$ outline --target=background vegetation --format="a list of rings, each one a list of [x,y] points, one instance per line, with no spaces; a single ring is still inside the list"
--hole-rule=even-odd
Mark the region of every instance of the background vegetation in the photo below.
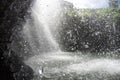
[[[60,36],[60,40],[58,42],[63,45],[61,45],[62,50],[67,51],[75,51],[92,52],[108,52],[116,50],[120,48],[120,33],[119,35],[120,29],[120,9],[118,8],[108,8],[104,9],[69,9],[65,12],[65,16],[64,21],[63,21],[61,26],[62,28],[60,32],[59,31]]]

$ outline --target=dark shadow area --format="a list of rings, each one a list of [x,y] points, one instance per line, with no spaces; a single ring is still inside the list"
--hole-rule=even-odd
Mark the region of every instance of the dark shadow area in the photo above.
[[[27,12],[30,7],[31,4],[33,0],[1,0],[0,3],[0,75],[1,73],[0,78],[2,80],[31,80],[33,77],[33,71],[30,67],[25,64],[24,65],[23,59],[16,55],[16,53],[14,53],[11,49],[10,51],[10,46],[9,46],[12,42],[13,36],[12,36],[15,31],[16,28],[19,28],[20,31],[22,28],[22,23],[26,22],[25,21],[25,18],[28,16],[25,16],[31,14]]]

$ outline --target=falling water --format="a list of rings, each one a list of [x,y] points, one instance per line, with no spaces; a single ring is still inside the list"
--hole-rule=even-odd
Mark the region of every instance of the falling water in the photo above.
[[[27,23],[24,28],[24,32],[27,37],[29,36],[29,43],[31,43],[32,44],[31,47],[35,46],[39,44],[40,47],[36,47],[39,49],[37,49],[38,51],[42,50],[45,51],[45,50],[49,51],[48,47],[49,49],[50,47],[50,51],[60,51],[59,46],[56,40],[56,33],[54,33],[57,28],[59,24],[60,18],[61,7],[59,1],[60,0],[35,0],[33,7],[31,7],[32,14],[31,15],[33,20],[32,21],[28,21],[28,25]],[[33,43],[37,42],[37,44],[33,44]],[[34,37],[36,36],[37,38],[35,39]],[[37,50],[33,49],[35,53],[35,51]]]
[[[38,27],[42,27],[44,31],[45,35],[49,41],[49,42],[51,45],[52,46],[56,49],[59,49],[59,45],[58,44],[53,36],[52,31],[51,33],[51,29],[52,29],[57,27],[56,22],[58,20],[59,20],[58,14],[60,13],[60,5],[58,1],[59,0],[49,0],[51,1],[47,0],[36,0],[36,1],[32,9],[32,14],[37,17],[34,17],[38,19],[38,22],[42,24],[42,26],[38,26]]]

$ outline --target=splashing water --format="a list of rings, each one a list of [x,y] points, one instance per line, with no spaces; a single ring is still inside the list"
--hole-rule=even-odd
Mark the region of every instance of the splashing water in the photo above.
[[[33,7],[32,8],[32,16],[35,21],[34,20],[34,24],[36,24],[36,28],[35,25],[36,31],[38,39],[41,39],[40,35],[44,36],[46,40],[43,39],[42,41],[48,41],[50,47],[53,47],[53,50],[57,51],[55,52],[49,52],[49,54],[42,54],[35,56],[32,57],[25,61],[25,63],[31,67],[34,71],[35,73],[39,73],[36,75],[40,75],[43,74],[43,76],[49,75],[52,78],[54,78],[54,76],[51,76],[51,74],[55,75],[55,79],[52,80],[64,80],[67,78],[70,80],[75,80],[74,77],[74,74],[72,73],[75,73],[75,77],[78,77],[79,79],[80,80],[84,80],[79,78],[83,78],[82,77],[86,80],[103,80],[105,76],[107,76],[106,79],[108,80],[109,78],[109,76],[115,78],[117,77],[113,75],[119,75],[120,71],[120,67],[119,69],[120,64],[119,62],[120,60],[104,59],[97,59],[93,57],[86,55],[74,55],[77,53],[64,52],[60,52],[59,45],[57,42],[53,32],[51,32],[58,28],[56,27],[60,24],[57,24],[57,21],[61,20],[60,19],[59,15],[62,10],[60,5],[59,0],[36,0]],[[44,68],[42,72],[42,69],[38,67],[41,66]],[[60,78],[58,77],[65,77],[64,79]],[[96,76],[95,72],[99,72],[98,73]],[[41,80],[40,78],[38,79],[34,79],[37,80]],[[30,33],[26,33],[30,36]],[[38,42],[41,43],[41,40]],[[39,32],[42,31],[43,33]],[[68,75],[69,77],[69,78],[67,77]],[[26,30],[29,28],[25,29]],[[35,68],[37,67],[38,69]],[[29,32],[29,30],[27,31]],[[81,54],[80,52],[79,54]],[[73,78],[71,78],[72,76]],[[51,80],[50,78],[49,80]],[[44,46],[44,43],[43,44]],[[61,74],[62,73],[64,74]],[[100,77],[102,78],[99,78]]]

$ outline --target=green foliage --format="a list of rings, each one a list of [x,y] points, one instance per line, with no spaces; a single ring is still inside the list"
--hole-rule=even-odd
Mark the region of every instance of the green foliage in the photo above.
[[[120,8],[103,8],[99,9],[75,9],[71,11],[69,10],[67,10],[66,15],[71,16],[78,15],[79,17],[82,16],[89,16],[90,17],[94,15],[94,14],[98,15],[96,16],[100,18],[107,16],[109,17],[110,16],[114,17],[112,18],[120,17]]]
[[[59,43],[63,45],[61,48],[66,51],[85,51],[94,52],[108,52],[112,50],[118,49],[120,46],[119,42],[120,40],[120,34],[119,36],[120,28],[120,22],[119,24],[120,18],[120,9],[118,8],[108,8],[104,9],[79,9],[67,10],[65,14],[65,20],[62,24],[62,30],[60,31],[60,35],[61,35]],[[115,26],[115,31],[114,29]]]

